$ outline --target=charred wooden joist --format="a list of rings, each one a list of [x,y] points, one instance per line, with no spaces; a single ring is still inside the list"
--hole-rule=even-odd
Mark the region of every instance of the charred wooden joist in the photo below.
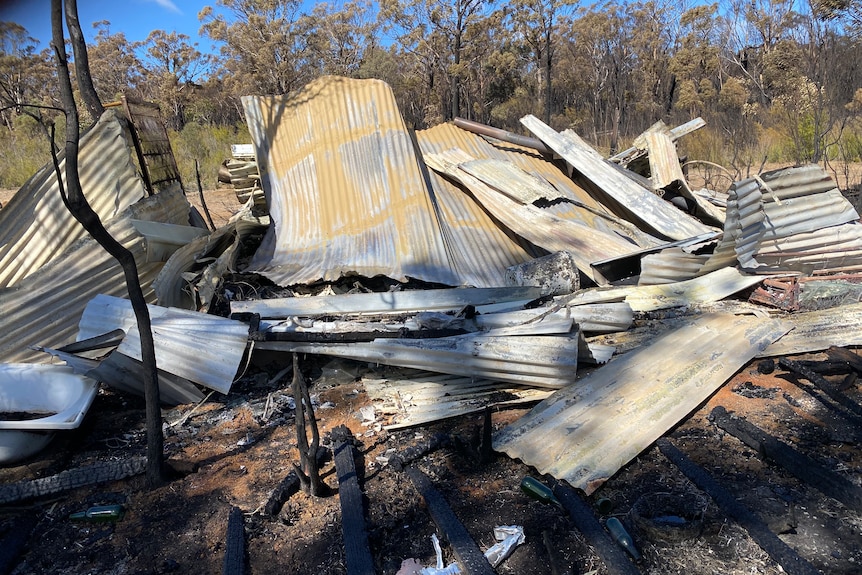
[[[347,426],[341,425],[332,430],[333,451],[339,486],[338,490],[342,516],[342,528],[348,575],[371,575],[375,573],[373,559],[369,547],[364,515],[363,498],[357,474],[352,445],[353,436]]]
[[[732,417],[723,406],[718,406],[711,413],[711,417],[716,425],[731,434],[763,456],[773,461],[798,478],[822,493],[837,500],[846,506],[857,511],[862,511],[862,489],[843,477],[831,471],[813,459],[799,452],[789,445],[775,438],[744,419]]]
[[[414,486],[425,502],[432,519],[437,527],[451,546],[462,572],[468,575],[493,575],[495,571],[468,532],[448,504],[443,496],[424,473],[413,467],[406,467],[405,472],[412,481]]]
[[[553,488],[554,494],[566,510],[578,529],[586,538],[604,563],[610,573],[614,575],[636,575],[641,572],[637,567],[604,529],[593,513],[590,507],[575,489],[557,481]]]
[[[662,438],[657,441],[657,445],[663,455],[667,458],[700,489],[709,495],[723,512],[743,527],[757,544],[790,575],[817,575],[819,571],[771,531],[764,521],[738,501],[705,470],[692,461],[666,438]]]

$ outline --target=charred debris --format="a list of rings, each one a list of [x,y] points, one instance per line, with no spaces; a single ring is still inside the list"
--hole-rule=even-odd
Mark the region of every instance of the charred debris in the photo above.
[[[470,414],[487,413],[480,449],[520,460],[547,478],[554,495],[610,566],[627,573],[632,564],[595,524],[587,499],[625,465],[656,442],[676,462],[684,458],[664,436],[750,362],[823,351],[858,371],[862,328],[862,228],[857,211],[820,166],[799,166],[758,174],[721,189],[698,188],[682,167],[674,142],[704,125],[700,118],[672,129],[659,122],[639,137],[632,148],[607,159],[571,131],[557,132],[532,116],[521,119],[530,136],[517,135],[462,120],[413,133],[405,126],[388,85],[379,81],[324,77],[291,95],[242,99],[254,144],[234,147],[221,179],[232,184],[244,206],[225,226],[213,230],[187,200],[157,112],[140,102],[109,109],[81,140],[82,188],[111,233],[135,255],[152,316],[162,401],[167,405],[202,404],[214,393],[224,395],[262,357],[296,376],[294,358],[340,357],[355,367],[355,381],[373,401],[367,421],[385,429],[413,427]],[[0,360],[6,363],[57,363],[124,393],[140,393],[140,343],[120,272],[61,209],[52,170],[39,171],[0,212]],[[423,448],[393,455],[388,465],[407,474],[448,539],[464,572],[494,572],[428,481],[408,464],[446,441],[437,437]],[[350,432],[346,427],[331,439],[342,502],[349,573],[370,572]],[[140,462],[126,462],[121,469],[96,469],[0,488],[2,503],[50,494],[73,486],[141,472]],[[303,479],[298,466],[271,495],[262,513],[272,515]],[[533,406],[525,415],[491,433],[490,412],[514,406]],[[762,543],[787,571],[807,571],[765,532]],[[858,421],[858,407],[825,382],[822,390]],[[859,486],[838,484],[846,505],[859,509]],[[316,437],[307,448],[306,464],[327,458]],[[762,450],[785,451],[748,428]],[[229,531],[242,533],[241,517],[232,512]],[[721,501],[722,495],[706,481],[702,490]],[[731,427],[725,414],[717,414],[719,425]]]

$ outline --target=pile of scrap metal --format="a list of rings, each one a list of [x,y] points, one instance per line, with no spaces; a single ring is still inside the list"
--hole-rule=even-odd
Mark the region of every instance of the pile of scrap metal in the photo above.
[[[750,292],[769,277],[797,281],[856,271],[862,262],[862,233],[857,214],[822,168],[810,166],[781,170],[736,182],[725,195],[690,188],[681,169],[674,141],[703,123],[699,120],[671,130],[658,123],[637,140],[634,148],[609,161],[569,130],[559,133],[529,115],[521,121],[533,137],[516,136],[459,121],[412,133],[405,126],[389,86],[379,81],[325,77],[288,96],[243,98],[272,223],[245,270],[280,286],[341,285],[350,280],[388,278],[390,290],[316,295],[263,299],[232,294],[231,312],[258,319],[253,350],[324,354],[393,368],[366,376],[362,383],[392,427],[418,424],[481,410],[487,404],[543,400],[523,418],[496,434],[493,447],[589,492],[678,422],[754,357],[859,344],[862,306],[793,314],[729,296]],[[638,326],[650,314],[669,318]],[[627,166],[639,162],[649,168],[636,173]]]
[[[245,354],[303,352],[392,367],[364,378],[365,388],[393,427],[425,423],[502,404],[541,401],[529,413],[497,434],[493,447],[589,492],[678,422],[753,358],[860,344],[862,307],[854,302],[832,310],[788,313],[787,293],[800,303],[813,278],[855,272],[862,263],[862,227],[857,214],[821,167],[788,168],[735,182],[725,195],[690,188],[681,169],[673,141],[703,124],[700,120],[672,130],[658,123],[638,139],[634,148],[607,160],[571,131],[557,132],[530,115],[521,120],[533,137],[515,135],[460,121],[413,133],[405,125],[389,87],[381,81],[323,77],[291,95],[243,98],[269,217],[254,217],[250,202],[226,227],[183,242],[169,257],[131,226],[141,247],[142,278],[161,307],[152,311],[163,324],[157,358],[170,401],[196,400],[199,384],[226,394]],[[10,316],[7,292],[0,293],[0,306],[13,320],[13,338],[0,340],[0,352],[6,357],[36,344],[106,382],[137,354],[127,309],[114,299],[84,292],[119,295],[123,283],[108,284],[107,276],[61,278],[77,268],[79,253],[71,252],[13,305],[30,305],[31,315]],[[95,365],[81,357],[85,340],[121,328],[124,341]],[[766,278],[770,289],[795,284],[781,293],[781,305],[768,308],[769,294],[745,301]],[[56,318],[74,316],[78,332],[56,324]],[[37,329],[42,321],[55,330]]]
[[[140,341],[129,301],[124,274],[118,263],[84,230],[63,205],[54,167],[51,163],[34,175],[0,212],[0,313],[4,328],[0,333],[0,362],[12,366],[52,363],[59,356],[78,374],[127,391],[143,394]],[[169,404],[203,399],[202,387],[228,393],[248,344],[248,325],[233,320],[192,311],[157,306],[155,286],[162,268],[178,249],[198,239],[213,237],[202,218],[186,199],[158,109],[152,105],[124,100],[121,106],[113,106],[80,138],[79,171],[83,192],[111,235],[133,254],[146,300],[151,304],[163,400]],[[0,419],[2,430],[17,425]],[[69,368],[57,371],[57,378],[64,377]]]

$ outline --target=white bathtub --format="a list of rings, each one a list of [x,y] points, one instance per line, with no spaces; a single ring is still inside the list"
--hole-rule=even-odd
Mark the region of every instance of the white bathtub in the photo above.
[[[99,385],[97,381],[74,373],[70,367],[55,365],[25,364],[0,364],[0,465],[12,463],[28,457],[43,449],[51,440],[57,430],[67,430],[77,428],[95,398]],[[8,414],[26,414],[26,416],[12,416]]]

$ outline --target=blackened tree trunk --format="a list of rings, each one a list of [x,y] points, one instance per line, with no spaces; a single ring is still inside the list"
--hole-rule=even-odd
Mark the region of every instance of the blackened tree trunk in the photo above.
[[[56,154],[54,154],[54,163],[63,202],[75,218],[100,245],[119,262],[123,270],[131,303],[136,316],[141,339],[147,426],[147,480],[151,487],[163,482],[163,437],[157,372],[150,318],[141,287],[134,256],[111,236],[83,195],[78,172],[79,128],[79,116],[73,94],[63,36],[63,0],[51,0],[52,42],[60,85],[60,91],[66,119],[65,166],[65,187]],[[78,61],[78,78],[89,75],[89,71]],[[75,9],[73,0],[71,9]],[[66,7],[70,8],[68,1]]]
[[[96,92],[90,72],[88,55],[83,34],[79,23],[76,0],[65,0],[65,9],[66,23],[70,35],[75,61],[77,79],[82,98],[94,122],[98,120],[105,110]]]

